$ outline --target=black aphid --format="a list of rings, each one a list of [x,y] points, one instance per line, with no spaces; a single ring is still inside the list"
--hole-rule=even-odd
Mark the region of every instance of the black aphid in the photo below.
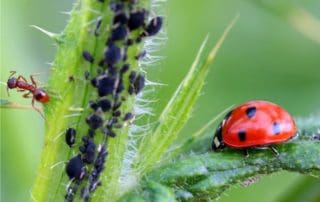
[[[113,2],[114,3],[110,3],[110,10],[114,12],[118,12],[122,10],[124,7],[123,3],[119,3]]]
[[[126,113],[123,119],[125,121],[129,121],[133,119],[134,118],[134,114],[130,112],[129,112],[127,113]]]
[[[129,75],[129,79],[130,83],[134,83],[136,76],[137,73],[135,71],[131,71]]]
[[[83,162],[79,153],[78,155],[71,158],[67,164],[66,168],[66,172],[70,180],[71,179],[75,179],[79,180],[83,178],[85,174],[85,170]]]
[[[97,79],[98,78],[93,78],[92,80],[91,78],[91,82],[92,86],[97,87],[97,82],[98,84]]]
[[[91,108],[96,111],[99,107],[99,105],[97,103],[93,101],[89,101],[89,104],[90,108]]]
[[[86,80],[88,80],[90,75],[89,71],[86,70],[84,73],[84,76]]]
[[[142,41],[142,37],[140,36],[136,38],[136,43],[140,43]]]
[[[65,142],[66,140],[67,146],[68,144],[70,148],[71,147],[74,145],[76,138],[76,130],[73,128],[68,128],[66,131]]]
[[[122,25],[126,24],[128,20],[128,19],[127,15],[123,12],[121,13],[116,14],[114,18],[113,19],[113,24],[118,24],[118,23]]]
[[[163,18],[159,16],[158,16],[154,18],[149,22],[149,23],[145,29],[142,35],[143,36],[152,36],[157,34],[161,29],[163,22]]]
[[[122,80],[120,80],[118,86],[116,90],[116,93],[120,93],[124,90],[124,86]]]
[[[106,76],[101,76],[103,77],[98,78],[97,87],[98,89],[98,93],[100,97],[108,95],[112,93],[115,87],[116,81],[116,80],[117,79]]]
[[[113,111],[113,116],[117,117],[121,116],[121,111],[119,110],[114,112]]]
[[[106,99],[100,99],[98,102],[98,104],[103,112],[105,112],[109,110],[110,110],[111,106],[112,105],[110,100]]]
[[[145,79],[143,75],[141,74],[139,74],[136,78],[133,84],[135,94],[138,94],[144,87],[145,83]]]
[[[103,123],[103,121],[101,117],[95,114],[91,114],[90,116],[86,118],[86,122],[89,126],[91,129],[95,130],[101,127]]]
[[[128,89],[128,92],[131,96],[134,92],[134,88],[131,84]]]
[[[117,46],[114,44],[109,44],[104,54],[106,63],[111,66],[117,63],[121,58],[121,49]]]
[[[118,102],[114,103],[114,104],[112,108],[114,111],[118,109],[120,108],[118,107],[120,107],[122,103],[121,102]]]
[[[85,60],[91,63],[93,63],[94,59],[92,55],[87,51],[83,51],[82,55]]]
[[[111,137],[115,137],[116,135],[116,133],[115,132],[111,130],[107,130],[107,133],[106,134]]]
[[[141,10],[136,12],[131,13],[128,21],[128,26],[130,30],[134,30],[139,28],[143,26],[145,24],[146,12],[145,10]]]
[[[98,149],[98,153],[97,158],[94,164],[95,169],[99,172],[98,173],[102,171],[104,167],[105,159],[108,153],[106,150],[106,149],[105,145],[99,145]]]
[[[115,41],[119,40],[123,40],[127,37],[128,33],[128,31],[126,27],[127,26],[121,25],[119,26],[118,26],[112,30],[111,35],[111,40]]]
[[[98,66],[100,67],[104,67],[105,63],[105,60],[103,59],[99,61]]]
[[[146,50],[144,50],[136,56],[135,57],[136,60],[139,60],[145,57],[147,53]]]
[[[95,36],[99,36],[99,33],[102,22],[102,20],[103,19],[99,18],[96,24],[96,27],[94,31]]]
[[[127,47],[128,46],[131,46],[132,45],[134,41],[132,39],[128,39],[126,42]]]
[[[107,71],[108,71],[108,74],[114,76],[116,76],[118,72],[117,69],[117,68],[110,66]]]
[[[84,143],[82,150],[83,156],[83,162],[87,163],[88,164],[94,163],[93,162],[95,158],[95,152],[96,146],[90,139],[85,142]]]
[[[89,129],[88,132],[88,136],[91,138],[93,138],[95,134],[95,131],[91,129]]]
[[[129,70],[130,66],[129,64],[124,64],[120,70],[120,74],[124,74],[125,73]]]

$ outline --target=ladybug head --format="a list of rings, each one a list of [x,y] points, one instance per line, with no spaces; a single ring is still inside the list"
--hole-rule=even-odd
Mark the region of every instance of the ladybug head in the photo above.
[[[224,144],[222,140],[222,121],[218,126],[215,132],[212,142],[212,150],[216,151],[217,150],[224,148]]]

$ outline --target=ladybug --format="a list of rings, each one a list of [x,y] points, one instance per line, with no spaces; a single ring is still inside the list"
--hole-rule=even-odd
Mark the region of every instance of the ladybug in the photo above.
[[[279,152],[271,145],[285,142],[295,137],[297,129],[294,121],[290,114],[278,105],[267,101],[262,101],[250,101],[238,106],[226,114],[226,116],[218,126],[212,141],[212,148],[214,151],[227,147],[238,149],[244,149],[245,154],[248,155],[248,148],[257,147],[269,147],[277,156]]]

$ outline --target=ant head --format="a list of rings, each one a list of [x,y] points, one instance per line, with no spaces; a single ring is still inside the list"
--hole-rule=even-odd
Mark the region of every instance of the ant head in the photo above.
[[[36,89],[34,93],[34,99],[35,99],[40,102],[43,103],[45,103],[49,101],[49,99],[50,99],[48,94],[42,89]]]
[[[17,79],[14,77],[12,77],[8,79],[7,83],[7,87],[10,89],[16,88],[16,83]]]

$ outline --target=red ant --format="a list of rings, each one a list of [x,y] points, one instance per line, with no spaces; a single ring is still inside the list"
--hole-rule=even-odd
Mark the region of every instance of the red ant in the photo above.
[[[29,84],[27,80],[23,76],[19,75],[17,78],[12,76],[16,73],[16,71],[12,71],[10,72],[11,74],[7,82],[7,91],[9,96],[9,89],[12,89],[17,88],[18,93],[19,92],[23,92],[27,90],[28,92],[24,94],[23,95],[24,98],[31,98],[32,96],[32,107],[37,111],[43,116],[41,112],[34,104],[34,102],[35,100],[42,103],[47,103],[50,99],[48,94],[42,89],[37,87],[37,84],[32,75],[30,75],[30,77],[32,84]]]

